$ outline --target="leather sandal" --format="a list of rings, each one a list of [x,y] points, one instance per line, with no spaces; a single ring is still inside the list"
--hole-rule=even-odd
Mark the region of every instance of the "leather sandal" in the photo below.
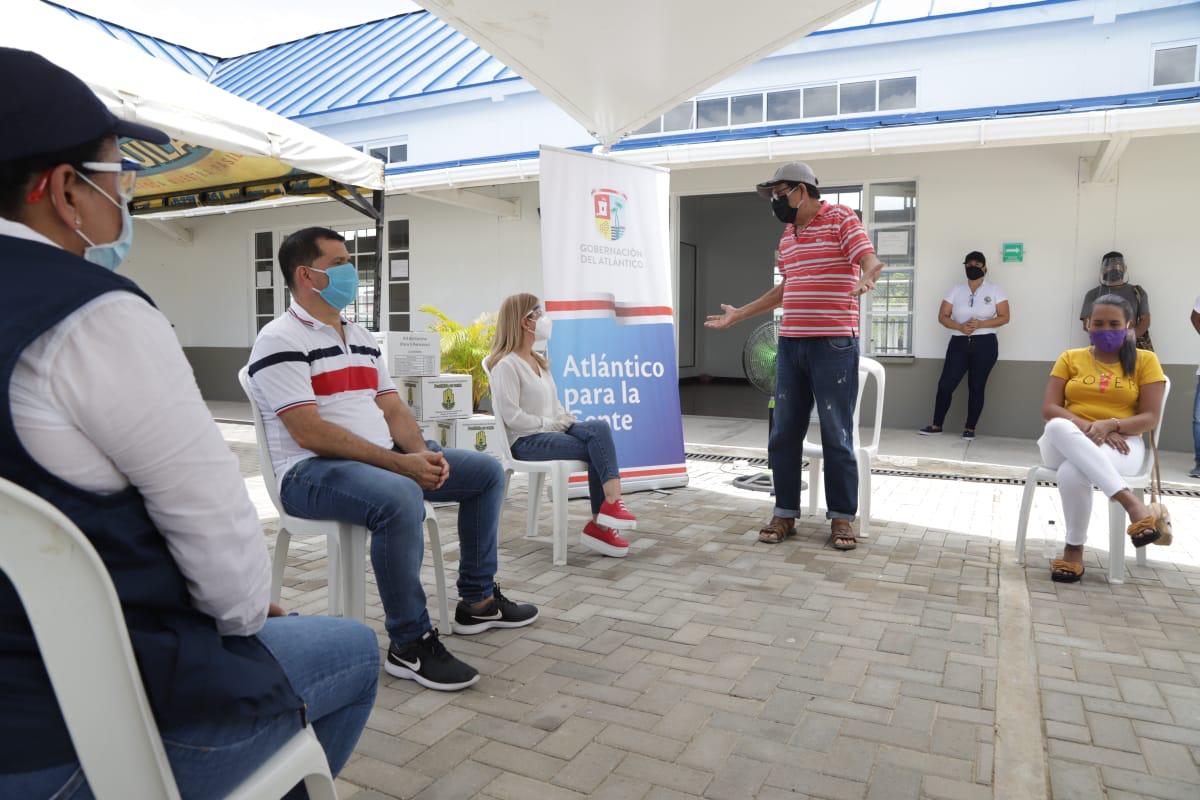
[[[1051,577],[1054,582],[1072,583],[1079,582],[1085,573],[1085,569],[1082,563],[1073,562],[1062,559],[1054,559],[1051,563]]]
[[[764,543],[773,544],[777,544],[782,542],[789,537],[795,535],[796,532],[793,519],[788,518],[772,517],[771,521],[759,531],[759,541]]]
[[[835,519],[831,521],[831,543],[834,549],[841,551],[848,551],[856,549],[857,543],[850,522],[843,519]]]
[[[1163,535],[1160,529],[1160,520],[1156,514],[1151,515],[1128,525],[1127,532],[1135,548],[1140,548],[1159,540]]]

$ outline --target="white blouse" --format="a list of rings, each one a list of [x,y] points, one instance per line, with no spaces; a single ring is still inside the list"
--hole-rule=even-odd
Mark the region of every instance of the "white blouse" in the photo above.
[[[943,299],[953,307],[951,316],[954,321],[961,324],[973,320],[991,320],[998,316],[998,305],[1007,301],[1007,297],[998,286],[985,279],[973,294],[968,283],[961,283],[951,288]],[[996,330],[988,328],[976,331],[976,335],[994,334]],[[952,336],[967,336],[963,332],[954,330]]]
[[[494,411],[505,424],[510,445],[521,437],[550,430],[555,418],[566,411],[558,399],[555,383],[548,369],[542,369],[540,377],[525,360],[514,353],[510,353],[490,368],[490,385]]]

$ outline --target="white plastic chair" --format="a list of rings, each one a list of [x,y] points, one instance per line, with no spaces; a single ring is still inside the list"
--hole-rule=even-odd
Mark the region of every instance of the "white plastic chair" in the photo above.
[[[1016,564],[1023,566],[1025,562],[1025,546],[1034,495],[1038,481],[1057,482],[1057,471],[1040,464],[1029,468],[1022,496],[1015,547],[1016,553]],[[1109,500],[1109,560],[1108,579],[1111,584],[1124,584],[1125,574],[1126,514],[1120,504]],[[1140,500],[1144,500],[1146,490],[1150,485],[1153,462],[1153,451],[1147,445],[1142,467],[1136,475],[1126,477],[1128,486]],[[1147,566],[1146,547],[1136,548],[1136,561],[1139,566]],[[1155,441],[1161,441],[1161,430],[1164,413],[1160,417],[1154,431]],[[1165,411],[1171,381],[1167,378],[1163,394],[1163,407]]]
[[[180,797],[135,661],[119,602],[106,568],[89,541],[67,517],[39,496],[0,478],[0,570],[12,581],[25,609],[76,752],[92,792],[102,800],[176,800]],[[229,795],[230,800],[260,800],[278,798],[303,781],[312,800],[337,800],[326,756],[311,728],[305,727]]]
[[[328,607],[330,616],[345,616],[365,622],[366,590],[365,560],[369,532],[365,527],[329,520],[313,520],[291,516],[284,509],[279,496],[279,487],[268,448],[264,422],[250,387],[247,367],[243,367],[238,374],[238,380],[251,406],[262,476],[269,496],[279,515],[279,526],[273,558],[271,589],[272,602],[279,603],[291,535],[322,535],[326,537],[328,565]],[[440,617],[438,627],[443,636],[452,633],[439,524],[433,505],[425,501],[425,526],[432,553]]]
[[[860,524],[857,538],[866,539],[870,538],[871,515],[871,465],[877,456],[882,427],[886,377],[884,368],[877,360],[860,356],[858,375],[858,391],[853,418],[853,444],[856,457],[859,481],[859,512]],[[821,490],[820,471],[823,452],[821,444],[811,442],[805,437],[802,455],[810,460],[809,473],[809,515],[817,515]],[[862,400],[867,378],[873,378],[876,383],[875,415],[871,441],[866,446],[861,443],[859,429]]]
[[[529,481],[526,538],[536,541],[552,543],[552,561],[555,566],[567,565],[568,537],[568,521],[567,506],[570,474],[588,471],[588,464],[583,461],[568,460],[528,461],[516,460],[511,453],[506,426],[501,415],[496,413],[496,440],[501,451],[501,461],[505,471],[505,493],[506,497],[510,478],[514,472],[528,473]],[[542,490],[547,476],[549,476],[552,505],[552,537],[545,537],[537,535]],[[485,360],[483,368],[491,385],[491,372]]]

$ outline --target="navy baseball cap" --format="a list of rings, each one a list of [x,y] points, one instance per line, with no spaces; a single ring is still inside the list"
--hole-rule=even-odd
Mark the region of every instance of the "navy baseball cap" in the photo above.
[[[0,75],[4,76],[5,89],[0,94],[0,118],[7,121],[0,129],[0,162],[68,149],[111,134],[166,145],[169,136],[156,128],[118,119],[82,80],[37,53],[0,46]]]

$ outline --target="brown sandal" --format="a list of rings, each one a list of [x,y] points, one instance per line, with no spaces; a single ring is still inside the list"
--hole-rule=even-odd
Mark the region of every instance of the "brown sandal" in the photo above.
[[[1062,559],[1054,559],[1051,563],[1051,577],[1054,582],[1072,583],[1079,582],[1085,573],[1085,569],[1082,563],[1073,562]]]
[[[847,520],[838,519],[831,522],[831,543],[834,549],[841,551],[850,551],[856,549],[857,545],[857,541],[850,524]]]
[[[1128,525],[1127,532],[1135,548],[1140,548],[1158,541],[1163,535],[1161,528],[1165,527],[1169,535],[1170,529],[1169,520],[1162,520],[1156,515],[1152,513],[1151,515]]]
[[[793,520],[787,518],[773,517],[770,522],[759,531],[759,541],[764,543],[773,544],[778,544],[796,533]]]

